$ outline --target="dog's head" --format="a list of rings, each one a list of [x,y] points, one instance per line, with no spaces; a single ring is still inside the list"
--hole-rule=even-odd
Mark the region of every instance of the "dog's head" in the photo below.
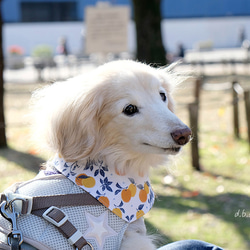
[[[46,128],[46,134],[39,133],[47,138],[49,144],[68,161],[73,161],[99,157],[105,158],[108,165],[112,165],[122,173],[128,168],[133,168],[137,165],[143,165],[139,172],[144,172],[148,165],[158,163],[162,156],[177,153],[189,140],[191,133],[190,129],[173,113],[174,105],[171,95],[172,85],[165,70],[156,69],[144,64],[132,61],[116,61],[104,65],[98,68],[86,77],[79,77],[71,79],[63,83],[57,83],[44,90],[40,102],[43,112],[40,111],[40,123],[42,130]]]

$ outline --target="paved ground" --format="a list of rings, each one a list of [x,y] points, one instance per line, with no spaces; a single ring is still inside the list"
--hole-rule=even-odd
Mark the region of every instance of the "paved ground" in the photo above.
[[[60,65],[56,67],[50,68],[45,68],[45,69],[41,71],[41,76],[43,81],[46,82],[52,82],[69,78],[79,74],[87,72],[95,68],[96,66],[95,64],[88,62],[83,62],[80,64],[64,65]],[[25,67],[26,68],[16,70],[6,69],[4,72],[4,79],[6,83],[29,83],[42,82],[39,78],[39,72],[34,66],[30,65],[29,65]]]
[[[186,51],[185,57],[185,61],[192,63],[193,62],[203,62],[207,63],[212,62],[233,62],[231,61],[238,62],[244,62],[250,59],[250,51],[244,48],[233,48],[229,49],[221,49],[207,50],[202,51],[192,50]]]

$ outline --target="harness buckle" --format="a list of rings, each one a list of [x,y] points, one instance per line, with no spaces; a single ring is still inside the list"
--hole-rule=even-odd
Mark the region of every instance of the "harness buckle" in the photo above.
[[[50,206],[43,214],[42,217],[57,227],[61,227],[68,219],[68,216],[61,210],[54,206]]]
[[[90,250],[94,250],[94,248],[92,244],[88,242],[87,241],[87,245],[92,249]],[[76,247],[75,250],[80,250],[80,249]]]
[[[19,194],[11,192],[6,192],[5,194],[7,198],[7,202],[10,203],[14,203],[15,208],[16,212],[24,214],[30,214],[32,209],[33,203],[33,198],[29,196],[21,194]]]
[[[22,233],[17,227],[17,218],[19,217],[19,213],[16,212],[14,206],[13,207],[13,202],[15,202],[15,200],[12,200],[7,203],[7,201],[3,201],[1,204],[0,211],[1,215],[9,221],[11,222],[12,226],[12,231],[7,235],[7,239],[8,245],[12,245],[12,243],[15,244],[17,242],[19,246],[21,245],[23,241],[23,237]],[[14,241],[15,243],[13,243]]]

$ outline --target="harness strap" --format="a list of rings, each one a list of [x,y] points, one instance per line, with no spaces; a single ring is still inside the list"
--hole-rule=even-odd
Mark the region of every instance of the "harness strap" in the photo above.
[[[14,198],[18,201],[21,201],[21,205],[19,209],[20,209],[21,214],[26,214],[31,213],[36,215],[41,216],[46,209],[52,206],[62,207],[63,206],[80,206],[93,205],[98,206],[102,205],[101,203],[89,194],[87,193],[78,193],[76,194],[55,195],[53,196],[40,196],[30,197],[28,200],[25,195],[24,197],[22,194],[15,194],[15,196],[20,198]],[[8,198],[5,194],[1,194],[0,198],[0,202],[1,204],[3,200],[8,202]],[[41,210],[40,212],[38,211]]]
[[[11,250],[19,250],[20,249],[19,240],[14,238],[12,238],[11,243]]]
[[[46,210],[43,214],[42,217],[51,223],[56,226],[66,239],[69,241],[70,245],[74,246],[78,249],[80,249],[86,245],[88,245],[93,249],[92,245],[88,242],[86,240],[82,235],[82,233],[74,227],[74,225],[68,220],[68,216],[61,210],[56,207],[52,206]]]
[[[3,201],[7,201],[7,198],[5,194],[3,193],[1,193],[0,196],[0,205]]]
[[[93,197],[87,193],[81,193],[77,194],[68,194],[64,195],[46,196],[41,196],[33,197],[33,199],[31,213],[36,213],[35,211],[47,209],[48,207],[55,206],[59,207],[66,206],[77,206],[94,205],[98,206],[102,204],[97,200]],[[24,202],[21,213],[26,215],[28,207],[28,202]]]
[[[57,207],[72,206],[77,206],[94,205],[98,206],[103,205],[88,193],[80,193],[78,194],[55,195],[53,196],[44,196],[28,197],[21,194],[14,194],[15,199],[14,197],[11,201],[7,194],[0,194],[0,204],[4,201],[10,202],[14,203],[15,200],[18,205],[21,214],[27,214],[31,213],[37,216],[42,217],[52,224],[58,228],[58,229],[69,242],[72,245],[76,247],[76,249],[80,249],[86,245],[89,245],[93,250],[93,246],[85,239],[80,231],[76,229],[74,225],[68,220],[68,216],[61,210]]]

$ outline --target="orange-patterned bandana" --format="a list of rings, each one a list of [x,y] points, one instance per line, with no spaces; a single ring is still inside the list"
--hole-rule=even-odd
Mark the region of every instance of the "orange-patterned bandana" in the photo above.
[[[133,176],[133,178],[129,176],[125,175],[122,176],[110,171],[103,161],[97,161],[89,160],[83,165],[79,165],[78,162],[69,163],[64,161],[65,160],[57,155],[53,160],[53,164],[56,169],[68,178],[90,194],[119,217],[128,222],[132,222],[144,215],[152,208],[154,201],[154,193],[151,187],[148,177]]]

